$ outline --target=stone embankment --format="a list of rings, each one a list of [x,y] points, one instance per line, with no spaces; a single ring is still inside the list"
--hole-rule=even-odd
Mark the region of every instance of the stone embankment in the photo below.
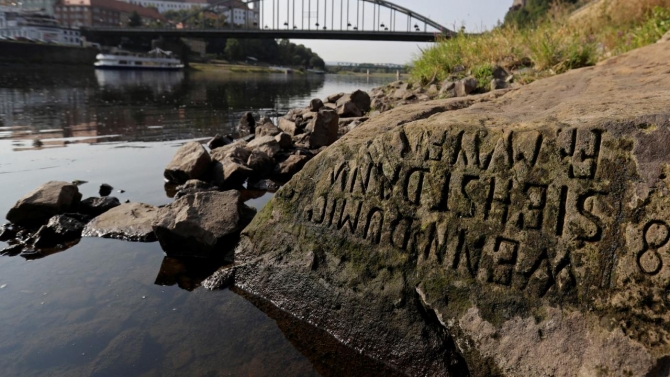
[[[670,141],[670,48],[661,43],[516,89],[502,90],[483,95],[435,100],[395,108],[372,116],[306,164],[243,231],[233,267],[215,274],[214,279],[257,294],[299,318],[325,330],[345,344],[408,375],[501,375],[556,376],[599,375],[643,376],[668,375],[670,352],[670,303],[667,290],[670,285],[670,153],[667,146]],[[408,88],[394,87],[392,97],[411,102]]]

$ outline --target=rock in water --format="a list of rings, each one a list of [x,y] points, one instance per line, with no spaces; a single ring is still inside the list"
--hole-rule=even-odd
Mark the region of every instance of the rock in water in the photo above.
[[[81,236],[88,237],[97,237],[123,239],[128,241],[151,242],[155,241],[156,239],[151,225],[155,218],[157,213],[157,207],[141,203],[127,203],[116,207],[95,218],[85,226]]]
[[[170,182],[178,184],[182,184],[191,179],[201,179],[208,173],[211,162],[211,158],[203,146],[197,142],[188,142],[179,148],[173,158],[164,171],[164,177]]]
[[[103,213],[115,207],[120,205],[118,198],[114,197],[105,196],[103,197],[90,197],[86,199],[82,200],[79,206],[79,212],[88,215],[92,217],[98,216]]]
[[[52,247],[58,244],[75,240],[81,237],[81,234],[85,224],[74,218],[64,215],[59,215],[51,218],[47,224],[43,226],[36,232],[34,246],[41,248],[44,247]]]
[[[9,211],[6,217],[10,222],[27,227],[36,227],[46,223],[53,216],[76,210],[81,198],[81,196],[76,185],[66,182],[56,181],[50,181],[29,193],[19,200]]]
[[[244,231],[236,254],[235,285],[268,299],[290,313],[328,331],[348,345],[407,374],[439,376],[454,375],[565,376],[609,374],[639,376],[653,375],[666,367],[670,349],[670,196],[670,90],[670,77],[667,73],[670,50],[661,43],[609,59],[595,67],[572,71],[495,96],[487,95],[466,97],[470,107],[462,109],[465,99],[455,98],[394,109],[373,118],[318,155],[277,194]]]
[[[153,224],[153,228],[163,249],[169,257],[193,257],[206,258],[215,256],[222,257],[216,252],[225,252],[231,249],[237,239],[238,232],[254,217],[256,211],[246,206],[241,199],[239,192],[231,190],[223,192],[207,192],[188,195],[159,210],[159,214]]]
[[[99,195],[104,197],[110,195],[113,190],[113,188],[111,185],[104,183],[100,185],[99,191]]]

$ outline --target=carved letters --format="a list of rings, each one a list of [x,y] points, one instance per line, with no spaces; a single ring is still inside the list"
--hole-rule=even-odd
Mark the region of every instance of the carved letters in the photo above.
[[[309,203],[302,220],[314,226],[327,227],[371,245],[386,245],[415,257],[418,263],[436,263],[460,276],[478,279],[500,287],[518,287],[541,297],[554,289],[566,289],[574,285],[575,276],[569,250],[559,257],[552,250],[561,242],[599,243],[603,238],[607,227],[598,209],[609,200],[608,184],[597,180],[605,131],[598,129],[563,129],[553,136],[550,132],[528,131],[463,130],[453,129],[439,132],[431,131],[407,133],[403,131],[383,136],[377,149],[363,152],[356,158],[334,166]],[[652,222],[644,230],[644,247],[637,257],[639,267],[650,276],[659,272],[663,262],[657,250],[670,241],[670,228],[664,222]],[[380,150],[389,155],[380,157]]]

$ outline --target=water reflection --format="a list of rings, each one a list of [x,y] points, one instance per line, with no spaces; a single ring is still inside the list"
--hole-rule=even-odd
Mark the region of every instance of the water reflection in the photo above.
[[[161,264],[160,269],[156,277],[154,284],[162,286],[172,286],[177,285],[178,287],[187,291],[192,291],[201,286],[202,281],[206,279],[223,266],[229,263],[224,258],[203,260],[201,259],[175,258],[165,256]]]
[[[184,71],[148,71],[140,70],[136,71],[128,70],[95,70],[95,76],[99,86],[105,89],[109,89],[124,90],[132,87],[147,86],[153,89],[156,94],[174,90],[184,79]]]

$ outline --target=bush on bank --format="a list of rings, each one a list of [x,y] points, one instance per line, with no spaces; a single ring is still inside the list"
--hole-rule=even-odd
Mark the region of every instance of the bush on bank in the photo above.
[[[493,66],[499,65],[513,71],[517,82],[528,83],[540,77],[561,73],[571,69],[593,65],[599,61],[655,42],[670,29],[670,0],[600,0],[575,11],[575,6],[566,3],[554,4],[541,20],[526,26],[510,23],[497,27],[491,31],[476,35],[460,33],[454,38],[441,40],[414,60],[411,75],[413,80],[424,83],[471,75],[478,79],[481,91],[487,91]]]

